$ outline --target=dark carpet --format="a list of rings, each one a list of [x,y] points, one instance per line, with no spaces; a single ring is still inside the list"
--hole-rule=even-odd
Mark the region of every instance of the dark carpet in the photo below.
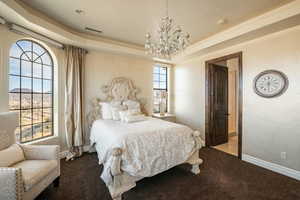
[[[136,187],[123,195],[123,200],[300,200],[300,182],[298,181],[239,160],[235,157],[217,150],[208,148],[205,148],[200,150],[200,156],[204,161],[199,175],[194,175],[189,172],[190,166],[184,164],[171,169],[163,173],[150,178],[146,178],[138,182]],[[56,188],[50,186],[35,200],[112,200],[105,185],[99,177],[102,167],[97,164],[97,154],[86,154],[78,160],[70,162],[62,161],[60,187]]]

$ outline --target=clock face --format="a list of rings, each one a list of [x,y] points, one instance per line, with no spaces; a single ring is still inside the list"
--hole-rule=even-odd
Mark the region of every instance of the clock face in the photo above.
[[[260,96],[269,98],[278,96],[282,94],[287,88],[288,84],[288,80],[286,76],[281,72],[273,70],[269,70],[261,73],[255,78],[254,85],[255,92]]]

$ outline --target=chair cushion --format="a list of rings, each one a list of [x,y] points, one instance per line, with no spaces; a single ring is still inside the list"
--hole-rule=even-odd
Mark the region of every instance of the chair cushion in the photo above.
[[[24,160],[25,160],[25,157],[22,149],[18,144],[14,144],[9,147],[5,149],[0,151],[0,167],[9,167],[15,164]]]
[[[58,167],[58,162],[55,160],[26,160],[12,166],[12,167],[17,168],[21,168],[22,172],[22,175],[24,183],[25,191],[28,191],[42,180],[47,177],[48,173],[49,174]]]

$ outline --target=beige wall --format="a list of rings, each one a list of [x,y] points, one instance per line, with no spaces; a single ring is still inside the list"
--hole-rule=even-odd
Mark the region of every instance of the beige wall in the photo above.
[[[113,78],[122,76],[132,79],[137,87],[141,89],[141,93],[137,96],[147,99],[147,109],[150,114],[152,110],[152,68],[153,62],[145,59],[132,56],[111,54],[112,53],[106,53],[95,51],[89,51],[86,58],[85,83],[85,93],[86,107],[87,111],[90,110],[89,101],[94,97],[101,97],[101,86],[108,83]],[[55,70],[55,104],[56,109],[55,113],[56,127],[56,136],[36,143],[41,144],[60,144],[62,151],[67,149],[65,139],[64,116],[64,90],[65,70],[63,67],[63,57],[64,55],[63,50],[49,45],[44,44],[56,59]],[[0,25],[0,86],[0,112],[8,111],[8,79],[7,75],[8,71],[8,64],[9,50],[11,45],[18,40],[25,38],[20,35],[11,32],[4,26]]]
[[[300,27],[300,26],[280,32],[236,46],[187,61],[180,64],[176,65],[174,75],[174,93],[175,101],[174,106],[176,115],[178,121],[187,124],[196,129],[200,129],[204,136],[205,110],[205,61],[214,58],[238,52],[243,50],[243,94],[244,101],[243,108],[243,146],[242,153],[246,154],[271,162],[294,169],[300,170],[300,161],[299,157],[300,153],[300,95]],[[290,86],[285,94],[279,97],[270,99],[261,98],[254,93],[252,85],[254,77],[262,71],[268,69],[276,69],[285,73],[288,77],[290,82]],[[286,160],[280,159],[280,152],[286,152],[287,156]]]
[[[91,109],[91,100],[95,98],[105,99],[105,97],[101,90],[101,87],[107,84],[109,84],[112,79],[118,77],[125,77],[131,79],[134,83],[136,87],[140,89],[141,92],[136,95],[140,98],[146,99],[146,108],[148,113],[151,114],[152,112],[152,71],[154,63],[152,61],[141,58],[131,56],[119,55],[96,51],[92,51],[87,54],[86,60],[85,77],[85,86],[84,86],[86,110],[87,114]]]

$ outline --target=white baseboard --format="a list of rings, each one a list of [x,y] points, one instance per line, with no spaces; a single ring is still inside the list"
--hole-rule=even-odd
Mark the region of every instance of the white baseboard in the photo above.
[[[246,154],[242,154],[242,160],[259,166],[270,170],[278,173],[295,179],[300,181],[300,171],[299,171],[285,167],[280,165],[265,161],[260,159]]]
[[[60,159],[64,159],[67,155],[69,151],[67,150],[60,152],[59,155]],[[83,146],[83,152],[89,152],[90,149],[90,145],[85,145],[87,146]]]

